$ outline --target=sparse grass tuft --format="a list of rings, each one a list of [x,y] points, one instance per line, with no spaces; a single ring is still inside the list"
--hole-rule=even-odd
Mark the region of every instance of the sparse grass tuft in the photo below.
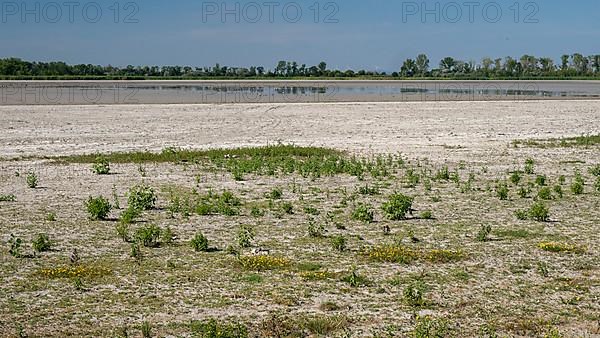
[[[51,248],[52,244],[47,234],[41,233],[43,234],[38,234],[32,243],[32,248],[33,246],[34,251],[39,253],[49,251]]]
[[[190,328],[195,337],[208,338],[244,338],[248,337],[248,330],[245,325],[238,323],[225,323],[213,318],[202,321],[191,321]]]
[[[209,250],[209,246],[208,239],[200,232],[198,232],[195,236],[190,242],[190,244],[195,251],[198,252],[205,252]]]
[[[28,187],[32,189],[35,189],[38,185],[38,177],[36,173],[32,171],[30,171],[26,177],[26,182]]]

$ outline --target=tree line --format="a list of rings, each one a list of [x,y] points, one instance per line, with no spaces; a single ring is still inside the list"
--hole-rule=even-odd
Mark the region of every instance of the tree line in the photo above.
[[[327,69],[327,62],[321,62],[317,65],[308,66],[294,61],[280,61],[270,70],[262,66],[242,67],[234,67],[217,65],[210,67],[171,66],[131,66],[121,67],[86,64],[69,65],[64,62],[30,62],[15,58],[0,59],[0,78],[87,78],[102,79],[107,78],[122,79],[169,78],[272,78],[352,78],[359,77],[424,78],[476,79],[531,78],[589,78],[600,77],[600,55],[585,56],[578,53],[570,55],[562,55],[558,64],[551,58],[527,55],[517,58],[510,57],[493,59],[485,57],[479,62],[458,60],[452,57],[445,57],[439,63],[439,67],[431,68],[428,56],[420,53],[415,59],[410,58],[405,60],[398,71],[390,73],[364,70],[339,70]]]

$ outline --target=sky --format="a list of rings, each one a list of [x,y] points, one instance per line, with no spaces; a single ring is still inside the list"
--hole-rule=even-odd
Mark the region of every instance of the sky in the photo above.
[[[133,65],[174,65],[211,66],[216,64],[245,67],[258,64],[272,69],[279,60],[297,61],[311,66],[325,60],[330,68],[396,71],[405,59],[424,53],[430,57],[432,66],[436,66],[441,58],[448,56],[467,61],[478,61],[485,57],[519,56],[526,54],[551,57],[558,60],[563,53],[600,54],[600,0],[580,0],[573,2],[549,0],[539,1],[460,1],[404,1],[400,0],[286,1],[271,0],[245,1],[152,0],[136,1],[2,1],[0,11],[0,57],[17,57],[32,61],[64,61],[71,64],[85,63],[120,66]]]

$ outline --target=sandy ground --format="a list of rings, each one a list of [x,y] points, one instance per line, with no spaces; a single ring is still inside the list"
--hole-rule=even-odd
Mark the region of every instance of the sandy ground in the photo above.
[[[399,152],[420,157],[433,157],[447,146],[467,148],[478,156],[494,154],[499,144],[504,145],[513,139],[571,136],[600,132],[600,101],[536,101],[532,102],[458,102],[299,104],[176,105],[78,106],[24,106],[0,107],[0,157],[6,157],[124,151],[129,150],[160,150],[167,146],[198,148],[256,145],[281,141],[301,145],[325,146],[361,152]]]
[[[114,329],[127,324],[137,337],[142,321],[149,320],[160,335],[176,333],[186,337],[190,320],[233,317],[257,324],[273,311],[294,314],[347,315],[354,320],[349,327],[358,337],[384,333],[387,325],[397,325],[399,337],[409,337],[415,311],[400,301],[407,280],[426,271],[427,297],[432,303],[423,313],[448,319],[458,336],[476,336],[484,323],[494,323],[502,336],[533,336],[531,327],[546,330],[546,320],[559,327],[566,337],[598,336],[599,273],[598,230],[600,195],[592,190],[593,179],[587,170],[600,160],[599,147],[542,149],[510,146],[514,139],[561,137],[600,132],[600,101],[537,101],[533,102],[468,102],[297,104],[54,106],[0,106],[0,194],[14,194],[18,201],[0,204],[1,265],[0,274],[0,336],[15,335],[17,323],[33,336],[115,336]],[[229,173],[209,172],[192,165],[144,164],[147,175],[141,176],[137,164],[114,164],[113,175],[99,176],[92,173],[89,164],[55,164],[41,159],[7,160],[13,158],[137,150],[160,150],[168,146],[189,148],[234,147],[279,142],[332,147],[360,154],[401,152],[417,172],[428,168],[433,173],[444,164],[460,173],[463,184],[471,172],[476,176],[473,191],[463,194],[455,183],[433,182],[432,193],[420,186],[407,189],[403,183],[404,171],[380,181],[367,177],[368,184],[382,184],[381,196],[357,196],[358,201],[374,205],[376,224],[365,224],[351,220],[352,202],[336,217],[348,228],[345,232],[331,228],[329,235],[344,234],[348,239],[348,252],[337,253],[330,249],[329,239],[313,240],[306,236],[307,215],[301,210],[308,205],[320,209],[322,218],[365,182],[346,175],[313,179],[298,176],[249,177],[243,182],[235,182]],[[374,282],[372,287],[352,288],[337,279],[309,283],[294,273],[266,272],[259,283],[245,281],[251,275],[233,267],[233,259],[221,251],[205,255],[193,253],[187,242],[201,229],[219,249],[233,242],[240,224],[256,224],[256,244],[300,262],[314,262],[333,272],[345,273],[353,265]],[[157,189],[158,209],[144,214],[143,221],[174,229],[179,239],[176,246],[145,250],[146,263],[138,268],[129,256],[130,245],[121,241],[115,233],[116,219],[123,210],[112,211],[110,222],[89,221],[83,204],[89,195],[117,195],[123,208],[129,187],[142,181]],[[552,222],[517,221],[513,211],[529,208],[533,199],[521,199],[512,185],[509,200],[500,202],[493,189],[498,179],[507,179],[507,172],[520,168],[528,157],[536,159],[536,174],[546,174],[551,185],[557,184],[559,175],[565,175],[569,185],[576,170],[581,170],[587,182],[585,195],[573,196],[565,184],[565,198],[549,201]],[[421,239],[418,248],[461,248],[470,256],[464,261],[435,265],[422,262],[406,265],[375,263],[361,259],[360,248],[387,242],[400,235],[408,241],[411,230]],[[167,217],[171,189],[186,191],[232,190],[247,204],[239,217]],[[114,276],[86,282],[87,292],[76,291],[70,280],[47,280],[33,276],[38,269],[65,264],[73,247],[78,249],[85,264],[99,262],[114,267]],[[414,196],[417,210],[433,210],[435,219],[388,222],[379,207],[394,190]],[[27,253],[32,239],[40,232],[48,233],[54,242],[54,250],[31,259],[16,259],[9,256],[6,242],[12,233],[24,239]],[[296,214],[276,217],[265,198],[273,187],[283,187],[285,200],[294,204]],[[541,240],[573,243],[587,248],[585,255],[547,253],[536,248]],[[492,241],[481,243],[473,239],[483,224],[493,226]],[[24,177],[31,167],[41,177],[39,189],[28,189]],[[249,217],[249,206],[257,204],[268,213],[259,220]],[[341,310],[324,313],[320,307],[324,301],[334,301]],[[526,239],[503,234],[514,230],[529,230]],[[542,263],[548,265],[549,277],[542,277],[535,269]],[[393,237],[382,235],[381,225],[391,225]],[[57,221],[46,221],[49,211],[57,213]],[[535,180],[535,176],[523,177],[523,184]]]

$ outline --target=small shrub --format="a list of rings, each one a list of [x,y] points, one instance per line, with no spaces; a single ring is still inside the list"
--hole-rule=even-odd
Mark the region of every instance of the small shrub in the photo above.
[[[535,182],[538,186],[544,186],[546,185],[546,181],[547,179],[545,175],[537,175]]]
[[[160,244],[160,240],[161,230],[158,226],[154,225],[148,225],[138,229],[135,236],[136,240],[140,242],[144,247],[158,247]]]
[[[26,177],[26,182],[28,187],[33,189],[37,187],[38,185],[38,177],[36,173],[32,171],[28,173],[28,174]]]
[[[317,222],[313,219],[309,219],[308,222],[308,233],[309,237],[318,238],[324,237],[325,227],[322,223],[318,222]]]
[[[129,232],[129,227],[126,223],[122,223],[122,222],[116,225],[116,230],[119,237],[126,243],[131,241],[130,235]]]
[[[259,217],[263,217],[265,215],[264,211],[262,211],[259,207],[255,206],[254,205],[251,209],[251,214],[252,216],[257,218]]]
[[[209,250],[209,248],[208,239],[200,232],[199,231],[191,241],[190,243],[193,249],[197,252],[205,252]]]
[[[122,212],[119,218],[120,223],[126,224],[130,224],[134,222],[136,218],[140,216],[141,214],[141,210],[136,208],[135,207],[130,205],[124,212]]]
[[[477,240],[481,242],[487,242],[489,239],[489,235],[491,232],[491,226],[489,225],[482,225],[477,235]]]
[[[529,216],[534,220],[541,222],[545,222],[549,220],[549,209],[541,202],[536,202],[529,210]]]
[[[140,246],[139,243],[135,242],[133,242],[132,244],[131,242],[130,256],[135,259],[138,264],[142,262],[143,258],[143,254]]]
[[[522,176],[521,178],[521,173],[518,171],[516,171],[511,174],[510,179],[511,183],[516,186],[517,185],[520,183]]]
[[[254,239],[255,234],[254,230],[251,226],[247,225],[240,225],[237,236],[237,241],[238,245],[242,248],[246,248],[251,247],[252,244],[251,244]]]
[[[11,195],[13,194],[9,195],[0,195],[0,202],[15,202],[16,200],[16,199],[15,195]]]
[[[502,183],[498,183],[496,187],[496,193],[499,199],[502,200],[507,200],[508,198],[509,191],[508,186],[505,182],[500,182]]]
[[[361,221],[367,223],[372,223],[374,219],[374,214],[373,210],[371,210],[369,206],[364,204],[359,204],[354,210],[351,215],[351,218],[355,220]]]
[[[518,220],[527,220],[529,216],[528,211],[524,210],[518,210],[515,212],[515,216],[516,216]]]
[[[128,196],[128,208],[133,208],[139,210],[150,210],[154,208],[157,199],[154,191],[151,187],[141,184],[133,187],[129,189]]]
[[[38,234],[38,235],[34,240],[33,239],[32,246],[35,252],[45,252],[50,250],[52,245],[48,236],[49,235],[41,233],[43,234]]]
[[[16,237],[12,234],[11,233],[11,237],[8,242],[10,246],[9,252],[13,257],[18,258],[22,257],[21,251],[21,247],[23,242],[20,238]]]
[[[163,231],[162,230],[161,239],[161,243],[165,244],[166,245],[171,245],[173,242],[175,238],[175,235],[170,226],[166,226],[168,227]]]
[[[600,164],[597,165],[589,169],[589,173],[594,176],[599,177],[600,177]]]
[[[405,302],[409,305],[413,307],[419,307],[425,305],[425,301],[424,296],[426,288],[425,284],[420,280],[418,280],[411,283],[404,288],[403,293],[403,298]]]
[[[370,187],[367,183],[365,186],[361,186],[358,190],[359,194],[364,195],[377,195],[380,193],[378,187]]]
[[[432,211],[428,210],[421,212],[419,216],[421,219],[428,220],[433,219],[433,216]]]
[[[542,200],[551,200],[553,199],[552,190],[548,187],[542,187],[538,192],[538,198]],[[558,187],[560,187],[559,185]]]
[[[320,214],[320,211],[316,208],[312,206],[305,206],[304,209],[304,213],[310,215],[316,216]]]
[[[293,204],[289,202],[285,202],[281,204],[281,210],[287,214],[292,214],[294,213],[293,208]]]
[[[191,330],[195,337],[210,338],[248,338],[248,329],[243,324],[222,323],[214,319],[210,319],[205,321],[192,321],[190,327],[191,325]]]
[[[345,250],[346,248],[346,239],[344,236],[340,235],[338,236],[336,236],[332,237],[331,241],[332,247],[336,250],[341,252]]]
[[[357,267],[352,267],[350,271],[349,275],[346,276],[342,278],[342,281],[349,283],[351,287],[357,287],[366,286],[370,285],[370,281],[365,277],[359,274],[357,269],[355,268]]]
[[[283,194],[283,192],[281,188],[277,187],[278,188],[274,188],[269,194],[269,198],[273,200],[278,200],[282,198]]]
[[[96,157],[96,159],[94,165],[93,163],[92,171],[99,175],[108,175],[110,172],[110,166],[109,162],[107,158],[103,156],[100,156]]]
[[[596,191],[599,192],[600,192],[600,178],[599,176],[596,180],[595,184],[594,185]]]
[[[85,206],[91,220],[105,220],[109,213],[112,207],[108,200],[102,196],[94,197],[90,196],[86,202],[85,201]]]
[[[518,195],[523,199],[528,198],[530,191],[529,189],[524,187],[520,187],[518,191]]]
[[[446,250],[434,249],[421,254],[421,258],[428,261],[432,263],[447,263],[451,262],[458,261],[464,258],[464,253],[460,250],[455,251],[451,250]]]
[[[580,195],[584,193],[584,186],[582,182],[577,180],[573,182],[571,186],[571,192],[575,195]]]
[[[566,180],[566,177],[564,175],[560,175],[559,178],[559,183],[561,186],[565,184]]]
[[[406,218],[406,214],[411,211],[412,204],[414,198],[398,193],[390,196],[387,202],[383,204],[382,208],[387,217],[392,220],[402,220]]]
[[[440,169],[437,172],[435,176],[435,180],[446,180],[446,181],[450,180],[450,176],[448,167],[446,166],[445,166]]]
[[[50,212],[46,215],[45,219],[46,221],[51,222],[55,222],[56,220],[56,213],[54,212]]]
[[[563,193],[562,186],[559,185],[555,185],[553,189],[555,193],[558,197],[559,198],[563,198]]]
[[[525,173],[530,175],[534,174],[534,169],[535,163],[533,159],[529,158],[528,158],[525,163],[524,171]]]

